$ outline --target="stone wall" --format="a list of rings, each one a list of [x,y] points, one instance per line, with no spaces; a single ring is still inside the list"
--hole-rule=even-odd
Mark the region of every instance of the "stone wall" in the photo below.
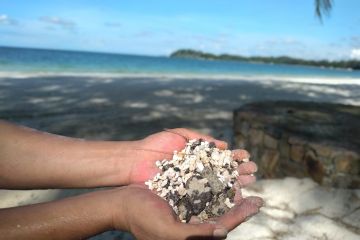
[[[289,176],[300,177],[310,177],[320,184],[338,187],[355,188],[360,188],[360,155],[359,146],[360,108],[342,105],[293,102],[268,102],[264,103],[255,103],[246,105],[234,111],[234,147],[247,149],[252,154],[252,160],[258,164],[260,177],[273,178]]]

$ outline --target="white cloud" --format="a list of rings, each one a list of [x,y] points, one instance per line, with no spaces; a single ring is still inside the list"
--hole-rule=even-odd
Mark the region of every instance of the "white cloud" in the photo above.
[[[3,14],[1,15],[0,16],[0,26],[1,24],[6,25],[17,25],[18,23],[15,19],[9,18],[7,15]]]
[[[360,60],[360,48],[356,49],[352,49],[350,55],[350,56],[352,59],[356,59]]]
[[[66,29],[74,29],[76,25],[74,21],[64,19],[59,17],[44,16],[39,18],[40,21],[54,25],[62,27]]]
[[[0,15],[0,22],[6,22],[8,18],[7,15]]]

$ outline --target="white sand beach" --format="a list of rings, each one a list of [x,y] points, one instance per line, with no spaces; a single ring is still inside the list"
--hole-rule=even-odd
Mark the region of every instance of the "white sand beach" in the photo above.
[[[360,80],[345,81],[326,79],[313,82],[309,79],[280,80],[248,79],[186,79],[167,77],[156,78],[144,77],[108,77],[62,76],[12,77],[1,76],[0,81],[0,118],[41,130],[68,136],[90,139],[119,140],[129,140],[141,138],[165,128],[184,127],[191,128],[230,142],[232,135],[232,111],[246,103],[256,101],[287,100],[341,103],[360,106]],[[313,218],[303,212],[321,207],[318,203],[301,212],[301,218],[295,210],[286,210],[283,206],[292,202],[303,201],[294,195],[282,201],[278,201],[266,207],[262,214],[253,218],[250,222],[242,225],[229,235],[229,239],[247,239],[242,234],[247,234],[261,223],[262,234],[256,239],[310,239],[315,236],[319,239],[355,239],[360,237],[360,221],[357,213],[354,219],[359,223],[356,227],[337,222],[338,217],[344,218],[352,214],[349,209],[340,209],[338,213],[329,218],[322,213]],[[0,190],[0,208],[18,206],[57,199],[81,193],[88,190],[44,190],[18,191]],[[249,190],[265,198],[266,202],[272,201],[273,195],[281,190],[285,197],[294,194],[293,190],[300,186],[304,186],[303,180],[285,180],[292,183],[287,185],[283,180],[263,180],[257,186],[265,188],[264,192]],[[329,235],[322,235],[322,230],[309,225],[308,221],[316,223],[324,221],[330,230]],[[350,209],[360,209],[359,190],[345,193],[355,196]],[[103,235],[102,239],[113,239],[117,234]],[[345,202],[335,202],[327,208],[332,209]],[[309,186],[316,187],[310,180],[304,180]],[[279,213],[279,221],[272,216]],[[325,196],[330,198],[334,192]],[[281,234],[285,231],[292,234]]]

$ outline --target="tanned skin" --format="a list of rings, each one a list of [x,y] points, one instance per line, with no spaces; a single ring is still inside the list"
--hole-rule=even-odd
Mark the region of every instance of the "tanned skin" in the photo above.
[[[90,141],[59,136],[12,124],[4,121],[0,121],[0,188],[9,189],[86,188],[109,186],[115,186],[113,189],[99,191],[51,202],[4,209],[0,209],[0,236],[6,236],[6,239],[83,239],[105,231],[114,229],[131,232],[137,239],[188,239],[225,238],[228,232],[250,217],[258,212],[263,203],[261,199],[257,197],[242,198],[238,191],[236,197],[236,206],[223,216],[206,223],[199,223],[195,217],[187,224],[180,222],[168,203],[146,188],[143,183],[154,176],[158,171],[155,165],[155,161],[171,157],[174,150],[181,150],[185,145],[187,139],[201,138],[215,143],[218,148],[227,149],[226,143],[187,129],[173,129],[154,134],[141,140],[133,141]],[[258,169],[253,162],[239,164],[239,170],[238,186],[245,186],[255,181],[253,174]],[[234,157],[239,160],[250,157],[245,150],[234,150]]]

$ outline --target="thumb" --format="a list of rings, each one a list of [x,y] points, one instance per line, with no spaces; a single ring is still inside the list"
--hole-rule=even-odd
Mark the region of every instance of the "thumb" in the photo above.
[[[235,206],[227,213],[219,218],[217,222],[223,226],[229,231],[233,229],[248,219],[252,216],[258,213],[260,208],[263,206],[263,200],[259,197],[252,196],[246,198],[242,200],[240,204]]]

